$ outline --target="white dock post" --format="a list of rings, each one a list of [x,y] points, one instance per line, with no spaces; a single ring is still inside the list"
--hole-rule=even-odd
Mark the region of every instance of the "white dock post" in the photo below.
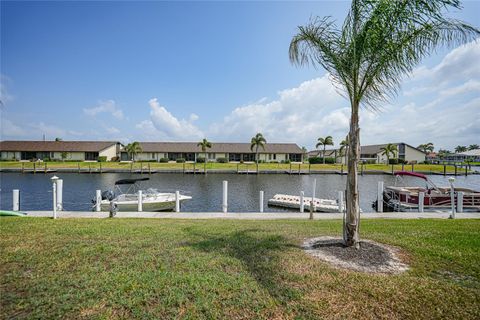
[[[344,210],[344,206],[343,193],[342,191],[338,191],[338,201],[339,211],[341,214]]]
[[[56,181],[57,203],[57,210],[59,211],[63,211],[63,179],[59,179]]]
[[[58,179],[59,178],[55,176],[51,178],[52,182],[52,186],[53,204],[53,219],[56,219],[57,217],[57,197],[56,186],[56,182]]]
[[[455,199],[454,190],[454,186],[453,182],[455,181],[455,178],[451,177],[448,180],[450,184],[451,188],[450,194],[451,196],[451,214],[449,218],[452,219],[456,218],[455,217]]]
[[[180,195],[179,191],[176,191],[175,194],[175,212],[180,212]]]
[[[259,201],[260,209],[260,213],[263,213],[264,211],[264,191],[260,191],[259,194]]]
[[[142,190],[138,190],[138,212],[142,212],[143,210],[143,203]]]
[[[96,190],[96,197],[95,210],[96,212],[100,212],[101,210],[101,201],[102,199],[101,194],[101,190]]]
[[[20,210],[19,195],[19,191],[18,189],[14,189],[13,192],[13,202],[12,200],[13,207],[12,211],[18,211]]]
[[[377,194],[377,212],[383,213],[383,198],[384,182],[382,181],[378,181]]]
[[[313,182],[312,198],[311,205],[313,205],[313,209],[315,212],[315,204],[314,200],[316,192],[316,177]]]
[[[457,195],[457,211],[458,213],[462,213],[463,211],[463,204],[464,192],[458,192]]]
[[[304,211],[304,191],[300,191],[300,212],[303,213]]]
[[[223,194],[222,211],[225,213],[227,213],[228,205],[228,181],[223,181]]]
[[[419,192],[418,203],[418,211],[420,212],[424,212],[424,199],[425,193],[423,192]]]

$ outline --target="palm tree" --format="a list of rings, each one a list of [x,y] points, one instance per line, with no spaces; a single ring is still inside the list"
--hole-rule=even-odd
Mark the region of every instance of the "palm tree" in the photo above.
[[[302,159],[304,162],[307,155],[307,148],[304,146],[302,146],[302,153],[303,159]]]
[[[394,158],[396,156],[398,149],[397,150],[397,145],[388,143],[386,146],[385,146],[379,149],[383,152],[381,154],[386,156],[387,158],[387,164],[391,163],[390,162],[390,156],[391,154]]]
[[[468,150],[473,150],[480,149],[480,146],[477,144],[471,144],[470,146],[469,144]]]
[[[438,154],[439,158],[442,159],[452,153],[451,152],[450,150],[443,149],[439,149]]]
[[[348,137],[347,135],[346,139],[342,140],[340,144],[340,146],[339,153],[340,151],[340,156],[344,155],[345,157],[345,163],[347,163],[347,155],[349,143],[348,142]]]
[[[351,115],[349,136],[350,144],[348,162],[347,191],[347,211],[344,227],[345,245],[359,247],[359,202],[357,168],[360,153],[359,110],[361,106],[378,110],[379,104],[396,95],[405,74],[411,73],[421,60],[440,46],[457,45],[475,39],[480,33],[476,28],[460,21],[444,17],[444,12],[451,8],[460,10],[461,6],[458,0],[430,1],[414,1],[352,0],[351,8],[343,24],[339,28],[329,17],[312,19],[307,25],[298,27],[298,32],[290,42],[289,55],[291,62],[298,65],[319,65],[326,69],[332,82],[340,89],[349,100],[351,108]]]
[[[455,147],[455,153],[459,153],[464,152],[468,150],[466,146],[462,146],[458,145],[459,146]]]
[[[61,141],[63,141],[63,139],[59,137],[56,137],[55,140],[56,142]]]
[[[135,142],[130,143],[124,148],[131,157],[131,161],[135,162],[135,157],[137,154],[142,152],[142,148],[139,142],[135,141]]]
[[[204,154],[204,173],[206,174],[207,155],[206,151],[207,149],[212,147],[212,143],[210,142],[205,138],[203,140],[198,143],[197,142],[197,146],[201,147],[201,149]]]
[[[318,138],[316,146],[317,149],[319,146],[323,146],[323,164],[325,164],[325,160],[326,156],[325,151],[327,145],[331,145],[332,146],[334,145],[332,136],[328,136],[324,138],[322,137]]]
[[[433,152],[434,148],[434,147],[433,143],[429,142],[425,144],[421,144],[416,148],[426,153]]]
[[[251,145],[250,147],[252,152],[255,147],[256,159],[256,170],[258,175],[258,160],[259,162],[258,152],[259,146],[260,148],[261,146],[264,151],[265,149],[264,145],[268,142],[266,140],[261,133],[257,133],[251,140]]]

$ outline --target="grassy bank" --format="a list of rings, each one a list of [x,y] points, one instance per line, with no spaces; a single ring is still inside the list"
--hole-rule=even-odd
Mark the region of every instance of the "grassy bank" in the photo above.
[[[321,235],[340,235],[340,221],[226,221],[220,220],[198,221],[132,219],[57,220],[34,218],[3,218],[1,222],[1,300],[0,313],[2,318],[228,318],[352,318],[419,319],[446,318],[471,319],[480,318],[480,220],[411,220],[407,221],[371,220],[362,222],[362,237],[398,246],[405,252],[412,269],[406,273],[395,276],[370,275],[335,269],[305,254],[299,247],[304,238]]]
[[[204,164],[180,163],[137,162],[132,164],[124,162],[106,162],[102,163],[94,162],[44,162],[35,164],[36,170],[44,170],[45,166],[49,169],[70,169],[74,170],[79,168],[85,170],[98,170],[101,168],[103,170],[143,170],[147,173],[149,169],[153,171],[172,170],[193,170],[194,168],[200,171],[204,170]],[[258,165],[260,171],[270,171],[275,170],[288,172],[291,170],[296,173],[299,170],[306,172],[311,171],[340,171],[347,172],[347,167],[340,164],[302,164],[262,163]],[[257,166],[253,163],[245,163],[241,164],[233,163],[207,163],[206,170],[244,171],[246,170],[255,171]],[[432,173],[444,173],[444,165],[424,164],[414,164],[413,171],[417,172]],[[359,165],[359,172],[376,172],[380,171],[388,172],[392,171],[392,165],[378,164],[367,164],[365,165]],[[4,161],[0,163],[0,168],[11,169],[23,169],[34,169],[34,164],[29,162]],[[403,170],[412,171],[412,166],[413,165],[393,165],[393,171]],[[451,165],[447,165],[445,169],[447,173],[455,173],[455,167]],[[464,173],[464,169],[457,168],[458,175]]]

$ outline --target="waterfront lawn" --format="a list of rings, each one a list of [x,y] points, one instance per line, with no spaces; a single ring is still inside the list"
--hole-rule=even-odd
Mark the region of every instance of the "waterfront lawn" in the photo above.
[[[268,221],[121,219],[78,219],[2,218],[0,225],[1,236],[0,277],[0,318],[9,318],[118,318],[165,319],[170,318],[207,319],[215,318],[314,319],[324,318],[387,319],[480,319],[480,220],[363,220],[360,236],[400,247],[412,268],[404,274],[392,276],[365,274],[333,268],[305,254],[300,247],[305,238],[323,235],[340,235],[342,224],[338,221]]]
[[[84,170],[90,169],[95,170],[99,170],[101,165],[102,170],[142,170],[146,172],[149,170],[162,171],[175,170],[182,171],[185,167],[185,170],[193,170],[194,166],[193,163],[169,163],[147,162],[137,162],[133,163],[123,162],[64,162],[57,161],[53,162],[44,162],[36,164],[36,169],[40,171],[46,167],[50,169],[76,169],[79,167]],[[271,171],[298,172],[299,169],[304,172],[313,171],[339,171],[347,172],[347,166],[339,164],[314,164],[310,165],[306,163],[302,164],[270,163],[259,163],[259,171]],[[234,163],[219,163],[209,162],[206,166],[207,172],[208,170],[243,171],[256,171],[256,163],[244,163],[240,164]],[[433,173],[444,173],[444,165],[426,164],[414,164],[414,172]],[[385,172],[390,173],[392,170],[392,165],[378,164],[359,165],[358,170],[366,172]],[[10,161],[0,161],[0,168],[10,168],[22,169],[22,162]],[[407,171],[411,171],[411,165],[394,165],[393,170],[398,171],[403,169]],[[34,169],[34,164],[29,162],[23,162],[24,169]],[[446,165],[446,173],[455,173],[455,168],[451,165]],[[204,171],[204,163],[199,163],[195,165],[195,169],[199,171]],[[457,167],[457,174],[464,174],[464,169]]]

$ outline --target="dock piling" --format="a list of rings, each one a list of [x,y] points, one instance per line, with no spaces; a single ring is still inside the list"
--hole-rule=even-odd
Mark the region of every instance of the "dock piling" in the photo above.
[[[451,205],[451,214],[449,218],[451,219],[455,219],[455,197],[454,184],[455,178],[451,177],[448,180],[450,184]]]
[[[411,172],[414,172],[414,163],[412,163],[411,166]]]
[[[300,212],[303,213],[304,211],[304,191],[300,191]]]
[[[339,211],[341,214],[344,210],[344,204],[343,193],[342,191],[338,191],[338,201]]]
[[[15,190],[12,190],[13,197],[13,201],[12,202],[13,206],[12,210],[15,211],[19,211],[20,209],[20,197],[19,190],[17,189],[13,189]]]
[[[455,172],[455,176],[457,176],[457,166],[458,165],[454,164]]]
[[[316,192],[316,177],[313,181],[312,197],[312,207],[314,203],[314,200]]]
[[[55,176],[51,178],[52,182],[52,186],[53,204],[53,219],[56,219],[57,217],[57,195],[56,186],[56,182],[58,179],[59,178]]]
[[[222,207],[223,213],[227,213],[228,205],[228,181],[223,181],[223,196]]]
[[[143,210],[143,205],[142,190],[139,190],[138,193],[138,208],[137,206],[138,212],[142,212]]]
[[[101,194],[101,190],[96,190],[96,197],[95,210],[96,212],[100,212],[101,210],[101,201],[102,199]]]
[[[180,212],[180,195],[179,191],[176,191],[175,194],[175,212]]]
[[[259,201],[260,209],[260,213],[263,213],[264,211],[264,191],[260,191],[259,194]]]
[[[63,179],[57,179],[56,182],[57,201],[56,202],[58,211],[62,211],[63,209]]]
[[[377,212],[383,212],[383,200],[384,182],[382,181],[378,181],[377,192]]]
[[[458,213],[462,213],[463,211],[463,204],[464,192],[457,192],[457,211]]]
[[[420,212],[424,212],[424,201],[425,193],[423,192],[419,192],[418,205],[418,211]]]

